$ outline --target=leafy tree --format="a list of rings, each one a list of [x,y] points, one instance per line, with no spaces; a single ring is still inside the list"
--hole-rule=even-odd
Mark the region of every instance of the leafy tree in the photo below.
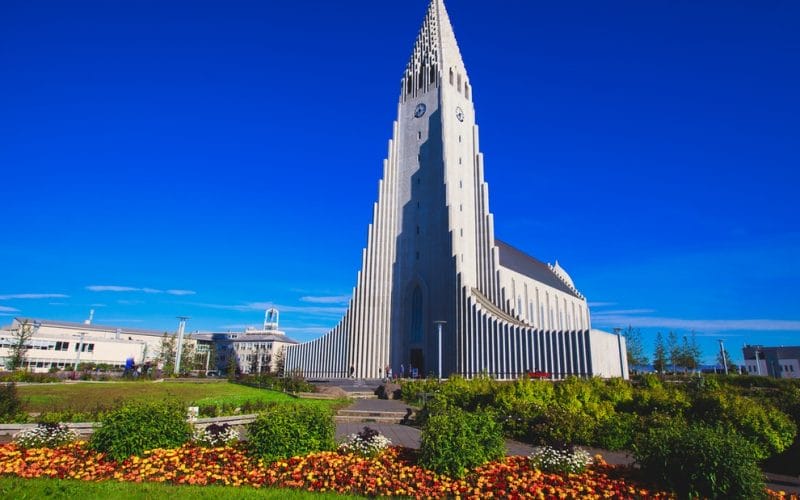
[[[276,374],[279,376],[284,376],[285,370],[285,346],[280,346],[274,355],[276,358]]]
[[[181,372],[184,373],[188,372],[196,368],[197,362],[195,352],[195,344],[189,335],[184,335],[183,345],[181,353]],[[175,333],[172,338],[176,338]],[[177,338],[176,340],[176,347],[177,345]]]
[[[679,366],[681,358],[681,350],[676,333],[674,331],[670,331],[667,337],[666,352],[669,358],[669,363],[671,367],[671,371],[674,373],[676,370],[676,366]]]
[[[655,348],[653,356],[654,359],[653,364],[654,369],[659,373],[663,373],[665,371],[667,363],[666,349],[665,348],[663,338],[661,332],[657,332],[655,342]]]
[[[641,331],[640,330],[629,325],[623,332],[626,342],[628,364],[630,367],[640,365],[646,365],[649,361],[647,357],[644,353],[644,347],[642,341]]]
[[[693,330],[690,337],[684,336],[679,350],[678,361],[678,365],[692,372],[696,371],[699,366],[701,351],[699,345],[697,344],[695,332]]]
[[[27,356],[27,352],[30,347],[29,342],[34,334],[34,329],[27,319],[22,321],[16,329],[12,331],[12,342],[9,347],[10,355],[7,362],[9,369],[13,371],[24,366]]]
[[[163,373],[170,374],[174,371],[174,364],[176,353],[176,340],[174,335],[170,336],[167,332],[164,332],[159,348],[158,361],[162,365]]]

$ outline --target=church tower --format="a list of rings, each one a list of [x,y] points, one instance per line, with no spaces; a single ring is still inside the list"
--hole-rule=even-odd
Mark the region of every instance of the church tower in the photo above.
[[[386,368],[414,367],[421,375],[438,374],[440,356],[442,375],[490,373],[501,378],[511,378],[532,370],[551,372],[553,376],[601,374],[595,367],[607,355],[592,352],[592,337],[607,350],[614,348],[612,340],[590,330],[587,304],[563,269],[546,265],[495,239],[472,99],[473,90],[443,0],[431,1],[401,81],[398,112],[368,235],[356,286],[345,317],[330,333],[314,341],[287,349],[286,370],[301,370],[306,376],[377,378],[383,376]],[[441,352],[434,323],[444,323]]]

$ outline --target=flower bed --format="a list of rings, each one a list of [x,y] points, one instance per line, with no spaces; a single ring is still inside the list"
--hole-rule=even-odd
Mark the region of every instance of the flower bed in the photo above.
[[[43,448],[23,449],[15,444],[0,445],[0,473],[29,478],[43,477],[76,479],[93,481],[108,480],[139,482],[145,481],[203,485],[210,484],[259,487],[268,486],[369,495],[395,495],[423,497],[477,497],[606,498],[610,497],[669,498],[670,494],[644,488],[632,482],[622,471],[603,464],[590,466],[583,474],[560,475],[544,473],[533,468],[527,457],[510,457],[478,467],[459,480],[436,474],[416,466],[414,451],[393,446],[374,458],[334,452],[321,452],[267,464],[249,457],[241,447],[206,448],[189,445],[174,449],[160,449],[149,451],[142,457],[132,457],[122,462],[115,462],[87,448],[84,443],[76,443],[54,449]]]

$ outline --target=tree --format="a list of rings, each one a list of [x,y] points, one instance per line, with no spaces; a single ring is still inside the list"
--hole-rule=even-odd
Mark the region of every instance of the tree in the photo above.
[[[684,336],[680,351],[681,351],[680,355],[681,365],[686,369],[693,372],[697,370],[699,366],[701,355],[701,350],[696,340],[696,335],[694,331],[692,331],[689,338]]]
[[[628,366],[630,367],[648,364],[649,361],[647,357],[644,353],[644,347],[642,342],[641,331],[637,328],[633,328],[630,324],[623,332],[626,342]]]
[[[34,334],[34,326],[26,319],[20,323],[16,330],[12,330],[12,342],[9,347],[10,355],[7,363],[10,370],[15,370],[24,366],[27,356],[27,352],[30,347],[29,343]]]
[[[174,364],[176,352],[176,340],[174,335],[170,336],[167,332],[164,332],[159,348],[158,360],[164,374],[171,374],[174,370]]]
[[[681,351],[677,336],[674,331],[669,331],[667,338],[666,349],[666,353],[669,359],[669,363],[671,367],[671,371],[674,373],[676,370],[676,366],[680,365],[681,355]]]
[[[284,376],[285,368],[285,346],[280,346],[275,354],[274,354],[276,362],[275,361],[276,367],[276,374],[281,377]]]
[[[182,373],[188,372],[194,369],[196,364],[195,353],[195,343],[191,341],[190,335],[185,335],[181,352],[180,368]],[[176,334],[173,334],[173,340],[175,343],[177,350],[177,341]]]
[[[654,369],[659,373],[663,373],[665,371],[667,363],[666,356],[666,352],[663,339],[661,332],[657,332],[655,342],[655,348],[653,356],[654,359],[653,364]]]

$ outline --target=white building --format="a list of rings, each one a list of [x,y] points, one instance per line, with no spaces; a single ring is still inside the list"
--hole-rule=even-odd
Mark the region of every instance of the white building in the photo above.
[[[774,347],[768,347],[757,345],[745,345],[742,350],[745,362],[745,370],[748,375],[767,376],[778,378],[789,378],[793,379],[800,378],[800,346]]]
[[[85,323],[28,318],[15,318],[10,325],[0,330],[0,362],[4,367],[10,354],[9,346],[14,343],[15,333],[23,323],[27,323],[33,332],[26,355],[26,368],[38,372],[46,372],[52,367],[63,369],[73,369],[77,363],[87,363],[102,364],[120,368],[124,367],[127,359],[132,358],[137,365],[148,361],[155,362],[159,355],[164,331],[150,330]],[[184,341],[198,352],[205,351],[191,336],[187,336]]]
[[[284,332],[279,329],[279,312],[273,308],[266,311],[264,324],[261,329],[248,328],[242,333],[236,332],[201,334],[199,338],[212,340],[216,348],[216,369],[220,372],[227,371],[231,358],[234,358],[236,369],[242,373],[262,373],[269,372],[276,373],[279,369],[279,360],[283,356],[286,347],[298,344],[298,342],[286,336]]]
[[[624,339],[592,328],[587,300],[576,288],[572,279],[558,263],[548,265],[495,238],[473,101],[473,91],[443,0],[432,0],[401,81],[398,113],[383,170],[360,271],[345,318],[328,334],[311,342],[287,348],[286,370],[302,370],[307,376],[377,378],[390,366],[396,373],[401,365],[414,367],[420,374],[462,374],[469,377],[483,373],[502,378],[513,378],[532,371],[545,372],[556,378],[572,375],[628,376]]]

